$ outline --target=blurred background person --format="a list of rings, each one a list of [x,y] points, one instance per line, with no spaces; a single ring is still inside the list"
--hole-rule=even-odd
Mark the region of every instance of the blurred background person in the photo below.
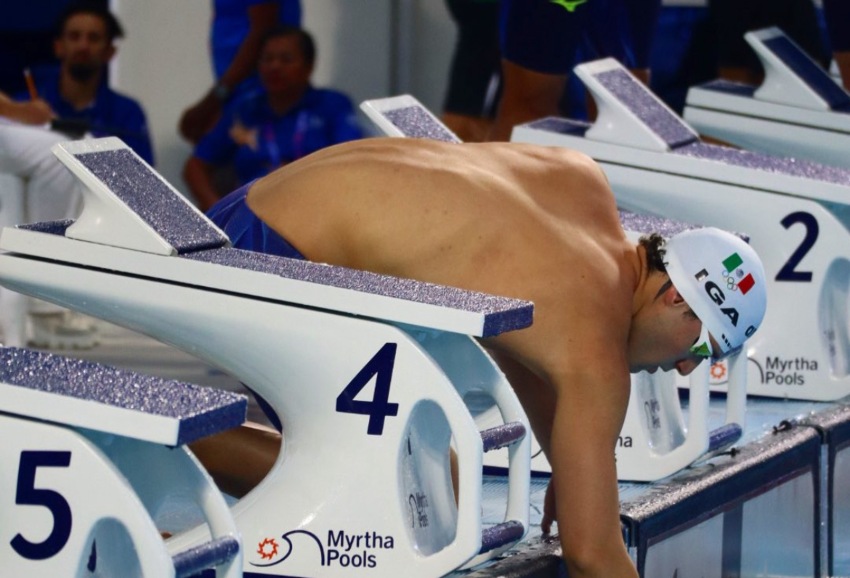
[[[199,207],[205,211],[231,189],[265,175],[279,167],[327,146],[363,137],[351,100],[341,92],[313,87],[310,82],[315,63],[316,51],[312,35],[300,28],[282,25],[269,32],[261,44],[258,66],[261,89],[242,98],[226,110],[214,128],[199,142],[184,168],[184,178]],[[214,178],[214,169],[218,166],[233,162],[237,181],[224,190],[220,190]]]
[[[78,181],[51,152],[52,145],[73,137],[90,136],[119,136],[151,165],[154,161],[145,113],[137,101],[110,88],[107,79],[107,65],[116,53],[115,40],[123,36],[123,30],[117,19],[101,2],[83,1],[69,3],[58,18],[53,47],[58,64],[35,67],[28,88],[15,96],[16,102],[0,92],[0,163],[0,198],[2,202],[0,226],[75,218],[79,214],[81,197]],[[6,345],[27,345],[56,349],[94,347],[99,341],[98,326],[92,319],[41,301],[30,299],[4,289],[0,293],[0,325]]]
[[[661,0],[502,0],[501,37],[503,92],[490,140],[508,140],[515,125],[560,113],[568,78],[574,66],[580,62],[613,56],[648,85],[651,44]],[[586,116],[593,118],[595,113],[590,106]]]
[[[58,20],[54,42],[54,52],[58,62],[57,66],[47,65],[33,68],[34,87],[38,97],[34,102],[31,89],[15,95],[21,107],[40,106],[39,99],[49,104],[55,118],[54,125],[77,137],[87,134],[95,137],[118,136],[151,165],[155,162],[145,112],[135,99],[110,89],[107,78],[107,65],[117,52],[115,40],[124,36],[123,28],[116,17],[99,2],[83,1],[69,4]]]
[[[494,118],[500,92],[501,76],[501,63],[499,45],[499,0],[444,0],[457,29],[457,39],[453,53],[448,84],[443,106],[442,121],[464,142],[479,142],[487,140]]]
[[[300,27],[302,14],[300,0],[213,0],[213,14],[210,31],[209,43],[215,81],[214,86],[197,102],[184,111],[179,122],[179,131],[184,138],[194,144],[216,124],[226,103],[235,101],[259,87],[256,66],[263,38],[275,27],[282,24]]]
[[[761,83],[764,74],[757,56],[743,37],[747,32],[776,25],[824,68],[829,66],[815,6],[812,0],[708,0],[709,12],[716,28],[717,72],[722,79],[756,85]]]

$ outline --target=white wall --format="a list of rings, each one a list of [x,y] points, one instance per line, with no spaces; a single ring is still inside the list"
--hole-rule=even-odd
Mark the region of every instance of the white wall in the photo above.
[[[404,91],[414,94],[433,111],[440,111],[455,34],[454,27],[442,0],[302,0],[305,27],[314,34],[318,48],[318,60],[314,80],[317,86],[332,86],[348,93],[355,103]],[[211,12],[211,0],[112,0],[112,7],[124,26],[126,34],[113,65],[112,82],[114,87],[140,100],[147,114],[154,142],[157,170],[178,189],[186,191],[181,175],[182,167],[191,149],[177,134],[176,126],[182,110],[199,98],[213,83],[208,51],[208,35]],[[406,63],[396,70],[392,56],[397,45],[409,47],[404,53]]]
[[[212,76],[207,47],[207,34],[211,14],[208,0],[143,0],[113,0],[113,9],[124,27],[126,36],[120,46],[112,67],[111,80],[114,87],[138,99],[146,112],[155,150],[156,167],[165,178],[181,191],[186,190],[181,176],[182,166],[191,151],[190,146],[178,136],[176,126],[183,108],[198,98],[211,86]]]

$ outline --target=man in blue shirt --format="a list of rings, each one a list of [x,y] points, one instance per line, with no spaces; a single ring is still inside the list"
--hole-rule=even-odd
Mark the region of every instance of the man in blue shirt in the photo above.
[[[279,167],[325,147],[363,137],[350,99],[338,91],[314,88],[309,84],[315,58],[315,46],[310,35],[299,27],[281,26],[273,30],[263,41],[258,64],[258,68],[262,89],[245,97],[226,110],[218,124],[198,144],[184,169],[184,178],[203,211],[212,206],[221,196],[214,183],[213,170],[217,166],[233,162],[238,183],[242,185],[265,175]]]
[[[0,93],[0,151],[0,190],[4,195],[3,218],[12,220],[6,224],[72,218],[77,215],[80,193],[75,180],[50,152],[50,146],[68,137],[46,128],[49,121],[55,129],[63,122],[66,131],[80,136],[87,132],[95,136],[119,136],[151,165],[154,160],[145,115],[137,102],[108,88],[105,78],[105,67],[115,53],[114,39],[124,34],[116,18],[98,4],[76,3],[67,8],[59,20],[53,49],[61,64],[36,74],[33,91],[18,96],[18,103]],[[28,301],[7,291],[0,291],[0,326],[5,344],[57,348],[89,348],[98,343],[98,326],[86,318],[40,301]],[[27,313],[31,331],[27,332]]]
[[[97,137],[116,136],[123,140],[151,165],[155,161],[145,115],[141,107],[136,101],[109,88],[105,78],[106,66],[116,52],[114,39],[123,36],[123,30],[114,15],[96,4],[82,2],[73,4],[65,11],[60,19],[54,44],[54,51],[60,62],[58,69],[52,67],[35,72],[35,85],[39,98],[47,102],[60,123],[64,123],[80,133],[88,132]],[[29,100],[33,95],[26,93],[17,96],[18,100]]]

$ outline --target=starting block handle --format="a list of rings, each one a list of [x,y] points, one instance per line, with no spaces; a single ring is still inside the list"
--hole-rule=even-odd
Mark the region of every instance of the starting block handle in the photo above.
[[[205,569],[217,567],[231,560],[240,552],[240,542],[232,536],[225,536],[188,549],[173,556],[176,578],[190,578]]]
[[[136,492],[148,512],[158,512],[172,496],[177,495],[195,504],[209,529],[206,540],[188,544],[181,542],[180,533],[166,541],[165,546],[179,577],[184,569],[215,566],[217,578],[240,578],[242,574],[243,558],[242,549],[238,547],[240,534],[227,503],[209,475],[191,451],[185,447],[171,449],[155,444],[140,444],[127,438],[111,438],[105,434],[95,433],[91,437],[108,455]],[[129,451],[130,444],[134,444],[134,451]],[[230,542],[237,542],[235,550]]]
[[[216,578],[242,578],[243,554],[240,545],[240,534],[226,502],[209,475],[194,455],[187,451],[181,457],[190,459],[197,464],[196,468],[184,468],[184,483],[191,493],[194,489],[195,498],[209,527],[212,540],[172,555],[176,569],[179,573],[178,564],[184,569],[216,567]],[[191,572],[184,575],[191,576]]]
[[[708,364],[704,363],[698,366],[690,376],[690,392],[689,413],[686,426],[675,385],[675,375],[671,372],[657,372],[653,375],[643,372],[633,374],[630,399],[621,435],[632,437],[635,443],[631,446],[617,446],[617,471],[619,480],[640,481],[655,481],[669,476],[688,466],[705,453],[709,445],[708,411],[709,407]]]
[[[83,184],[84,205],[81,215],[65,232],[68,238],[166,256],[208,248],[230,246],[228,237],[116,136],[98,139],[58,143],[51,150]],[[101,155],[108,155],[111,162],[110,167],[103,164]],[[87,164],[79,159],[93,158],[97,155],[98,161]],[[147,194],[141,200],[136,192],[143,188]],[[190,235],[180,235],[186,231],[191,231]],[[184,237],[191,238],[187,244]]]
[[[743,431],[741,426],[736,423],[729,423],[712,431],[709,437],[709,443],[708,452],[711,453],[722,451],[735,443],[741,438]]]
[[[480,558],[485,554],[514,543],[522,538],[528,527],[528,518],[523,516],[528,514],[528,484],[522,485],[517,481],[518,473],[515,465],[512,472],[514,479],[509,482],[509,492],[505,521],[490,528],[482,530],[479,553],[468,565],[475,565],[489,558]],[[458,475],[460,486],[458,498],[458,525],[467,524],[476,519],[476,524],[480,524],[480,494],[482,465],[479,459],[478,463],[466,462],[460,464]],[[480,437],[482,453],[499,447],[510,446],[513,453],[528,452],[528,442],[525,438],[526,426],[520,422],[512,422],[479,432]],[[474,455],[474,449],[468,445],[469,440],[465,434],[469,417],[468,410],[464,407],[461,415],[448,410],[445,414],[456,443],[458,455]],[[518,487],[524,491],[525,504],[517,493]]]
[[[480,344],[464,335],[445,333],[417,332],[412,334],[448,377],[462,399],[472,392],[485,394],[492,399],[501,419],[498,426],[476,433],[479,445],[476,451],[469,447],[461,447],[461,438],[456,436],[458,456],[470,455],[508,445],[508,492],[506,509],[502,524],[494,527],[503,528],[503,524],[517,524],[522,527],[522,532],[489,534],[480,546],[486,546],[480,553],[462,567],[468,568],[487,561],[510,543],[497,540],[496,536],[518,540],[528,529],[530,484],[530,439],[527,419],[512,388],[496,365]],[[476,467],[470,461],[459,464],[460,498],[458,513],[458,525],[466,523],[463,517],[468,516],[481,520],[476,496],[480,496],[482,465],[480,458]],[[467,408],[465,417],[470,418]],[[464,495],[464,488],[470,491]]]
[[[657,152],[667,152],[684,144],[697,141],[699,137],[694,130],[678,118],[676,114],[632,75],[613,57],[577,65],[574,70],[592,95],[598,109],[597,119],[584,135],[588,139]]]
[[[484,554],[500,547],[517,542],[522,538],[525,533],[525,527],[522,522],[511,520],[483,530],[482,535],[482,546],[479,554]]]
[[[527,432],[525,426],[520,422],[511,422],[502,425],[487,429],[481,432],[484,453],[500,449],[511,445],[523,439]]]
[[[690,396],[687,434],[682,443],[667,453],[653,455],[653,467],[656,471],[655,480],[683,469],[691,464],[706,452],[710,435],[708,427],[709,393],[709,369],[708,364],[700,364],[690,376]]]
[[[509,520],[482,531],[482,543],[479,555],[487,553],[498,548],[512,544],[522,539],[527,529],[521,521]],[[484,452],[492,451],[515,444],[525,438],[527,431],[525,425],[520,422],[511,422],[488,429],[481,432]]]
[[[741,424],[745,424],[746,404],[747,365],[748,361],[745,349],[731,356],[726,360],[729,377],[727,391],[725,424],[709,433],[709,446],[706,453],[714,453],[725,450],[735,444],[743,434],[743,429]]]
[[[759,100],[798,107],[811,110],[828,111],[850,103],[850,95],[834,82],[825,71],[800,48],[793,40],[788,37],[776,26],[746,33],[745,38],[757,55],[765,71],[765,78],[761,86],[755,91],[754,96]]]

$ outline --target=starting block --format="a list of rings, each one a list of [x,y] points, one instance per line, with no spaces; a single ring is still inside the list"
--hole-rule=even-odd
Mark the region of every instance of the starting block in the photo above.
[[[189,577],[214,566],[217,578],[241,578],[242,558],[239,533],[224,499],[196,459],[183,445],[205,436],[235,427],[244,422],[247,404],[244,396],[147,376],[79,360],[16,348],[0,348],[0,429],[4,442],[0,451],[0,521],[0,565],[8,576],[68,576]],[[190,499],[201,510],[213,538],[189,548],[177,548],[163,540],[154,522],[161,503],[175,495]]]
[[[472,336],[490,336],[531,325],[532,303],[327,265],[232,249],[226,236],[117,138],[61,144],[54,152],[84,183],[84,208],[79,220],[4,229],[0,238],[0,284],[127,327],[188,352],[233,375],[266,400],[283,424],[284,446],[271,471],[259,485],[231,508],[246,547],[244,570],[252,575],[351,576],[397,575],[432,578],[497,555],[522,538],[529,524],[529,445],[527,419],[508,382]],[[504,522],[484,529],[481,521],[482,461],[485,450],[510,446],[509,491]],[[491,396],[502,411],[505,425],[480,433],[462,400],[473,390]],[[171,539],[176,546],[193,547],[210,539],[207,528],[197,527]],[[449,446],[457,450],[459,466],[457,506],[450,479]]]
[[[710,576],[823,576],[819,558],[819,527],[823,513],[819,490],[822,472],[820,468],[821,439],[813,429],[791,427],[740,445],[734,456],[719,456],[655,484],[633,484],[629,487],[620,487],[620,514],[627,527],[626,539],[641,576]],[[692,547],[696,542],[704,546],[698,549]]]
[[[460,143],[461,139],[431,112],[414,97],[410,95],[399,95],[397,96],[368,100],[361,103],[360,108],[385,136],[407,138],[423,138],[440,141]]]
[[[752,150],[803,158],[850,169],[850,95],[834,82],[833,78],[777,27],[746,33],[745,38],[758,56],[765,71],[765,79],[760,87],[718,80],[690,88],[683,118],[701,133]]]
[[[850,170],[701,143],[696,133],[612,58],[580,65],[575,70],[595,97],[600,113],[594,125],[566,119],[550,118],[515,127],[511,140],[579,149],[601,164],[623,209],[746,232],[764,264],[768,285],[768,307],[761,329],[746,343],[749,362],[747,388],[749,394],[815,400],[835,400],[850,394],[850,341],[847,295],[850,284],[850,204]],[[721,368],[712,383],[716,389],[725,389],[726,368]]]
[[[632,388],[625,420],[616,449],[618,479],[635,481],[653,481],[669,476],[710,453],[727,449],[740,438],[746,411],[746,367],[745,356],[736,356],[728,360],[723,370],[731,373],[725,425],[709,431],[709,369],[706,363],[691,375],[690,409],[687,426],[675,385],[675,372],[657,372],[654,376],[644,372],[632,375]],[[449,142],[462,142],[412,95],[402,95],[393,97],[364,101],[360,108],[388,136],[403,136],[413,138],[432,138]],[[667,219],[621,211],[621,222],[628,236],[636,243],[642,234],[657,232],[667,237],[694,227]],[[551,475],[551,465],[532,436],[532,473]],[[485,455],[484,463],[488,472],[503,473],[509,461],[508,453],[504,450]],[[497,407],[493,407],[475,416],[479,427],[495,427],[503,421]]]

